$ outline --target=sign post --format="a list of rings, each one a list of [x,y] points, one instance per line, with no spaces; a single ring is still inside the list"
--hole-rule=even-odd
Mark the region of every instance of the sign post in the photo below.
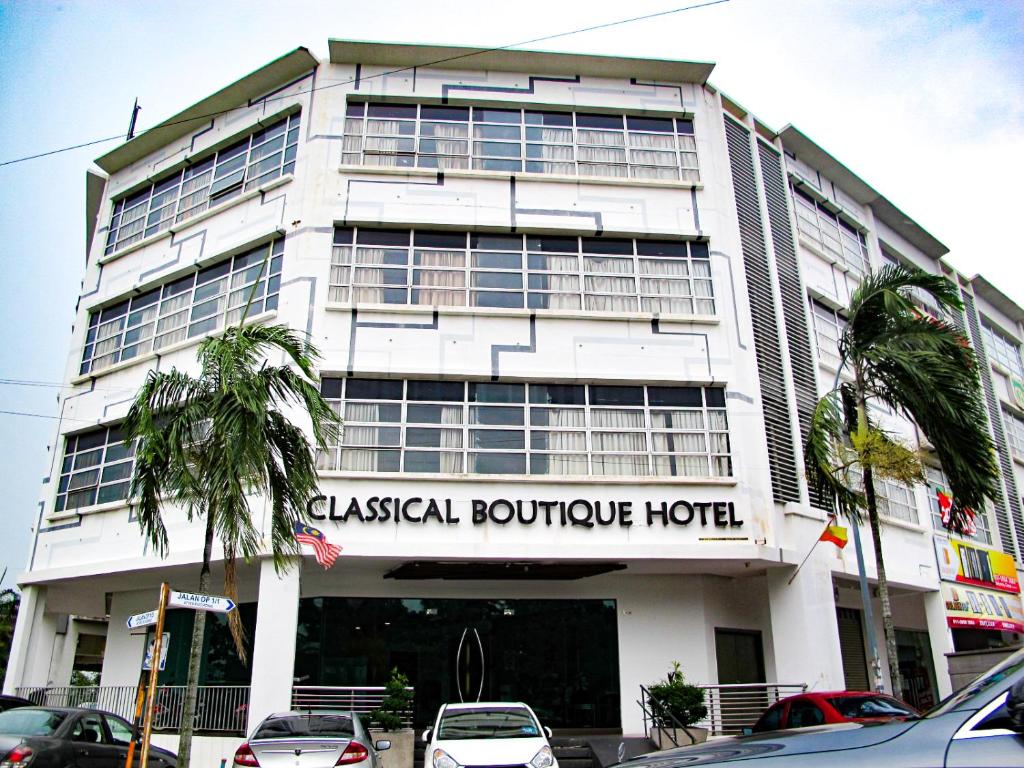
[[[236,605],[232,600],[226,597],[179,591],[171,591],[166,607],[175,608],[183,608],[220,613],[227,613],[235,609]]]
[[[142,768],[147,768],[154,709],[162,646],[164,621],[170,590],[169,586],[166,582],[161,584],[160,596],[157,610],[154,648],[153,653],[154,662],[151,666],[141,748],[140,761]],[[130,751],[125,768],[132,768]]]

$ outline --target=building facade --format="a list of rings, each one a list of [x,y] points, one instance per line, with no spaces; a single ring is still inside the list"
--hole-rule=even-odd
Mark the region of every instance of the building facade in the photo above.
[[[792,579],[828,519],[825,505],[808,493],[801,448],[816,399],[834,385],[844,308],[863,275],[892,261],[916,265],[958,284],[967,311],[953,319],[981,354],[989,419],[1002,470],[1002,495],[979,515],[977,535],[951,541],[941,525],[942,472],[933,461],[927,487],[884,486],[885,554],[908,699],[924,707],[951,691],[945,653],[1018,641],[1024,624],[1017,584],[1024,548],[1024,389],[1021,359],[1024,311],[981,277],[967,279],[941,260],[948,249],[798,129],[775,131],[709,84],[710,63],[331,41],[327,61],[298,48],[103,156],[87,177],[88,258],[55,447],[40,506],[5,692],[65,684],[78,661],[78,626],[106,634],[100,669],[102,686],[135,685],[146,639],[125,629],[128,616],[154,608],[159,583],[196,588],[203,530],[169,507],[170,553],[162,560],[147,550],[127,498],[133,460],[118,427],[148,370],[196,370],[196,343],[239,319],[251,294],[246,322],[280,322],[307,333],[321,352],[321,390],[345,422],[338,444],[319,457],[322,498],[309,517],[344,553],[328,571],[308,556],[282,576],[267,558],[239,567],[240,610],[253,642],[251,671],[234,660],[222,624],[211,622],[202,683],[249,686],[243,719],[286,708],[299,688],[381,686],[397,667],[416,688],[415,724],[427,722],[440,702],[464,699],[525,699],[552,727],[642,733],[639,686],[656,682],[678,661],[688,680],[709,685],[783,683],[820,689],[871,688],[871,637],[884,650],[880,625],[865,620],[855,550],[822,543]],[[162,683],[183,684],[191,615],[170,613],[171,647]],[[914,445],[929,448],[912,425],[879,410],[876,418]],[[874,578],[873,552],[864,546],[865,572]]]

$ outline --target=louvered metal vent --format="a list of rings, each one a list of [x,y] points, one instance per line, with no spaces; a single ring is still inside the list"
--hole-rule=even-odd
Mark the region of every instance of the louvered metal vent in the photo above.
[[[780,154],[759,139],[757,143],[776,267],[776,275],[779,286],[799,422],[802,446],[806,444],[817,399],[817,385],[806,311],[806,295],[801,276],[791,227],[786,183]],[[811,489],[810,498],[812,505],[825,510],[831,510],[830,500],[822,497]]]
[[[751,312],[773,494],[775,502],[800,501],[799,478],[791,428],[792,420],[787,397],[780,348],[779,325],[774,306],[767,251],[765,243],[749,132],[727,117],[725,121],[727,139]]]
[[[995,393],[990,366],[984,349],[978,317],[972,295],[966,291],[960,290],[965,305],[972,343],[979,361],[981,375],[989,416],[989,420],[998,457],[1006,495],[1005,499],[1001,497],[994,499],[998,529],[1003,551],[1014,555],[1017,560],[1021,561],[1021,556],[1015,545],[1011,524],[1011,517],[1019,541],[1024,541],[1024,529],[1022,525],[1020,500],[1017,495],[1012,462],[1009,455],[998,400]],[[1009,504],[1009,513],[1007,509],[1007,500]]]

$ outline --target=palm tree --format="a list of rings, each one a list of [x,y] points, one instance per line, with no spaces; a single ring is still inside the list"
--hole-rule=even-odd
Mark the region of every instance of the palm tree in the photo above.
[[[812,490],[834,502],[836,509],[857,524],[865,509],[871,531],[877,570],[878,592],[893,690],[898,696],[902,689],[888,586],[885,569],[874,480],[877,475],[911,483],[924,480],[918,455],[872,424],[868,404],[875,400],[912,420],[933,446],[947,479],[956,504],[949,528],[961,534],[973,524],[973,511],[997,494],[998,471],[986,424],[977,359],[964,336],[949,323],[933,319],[918,310],[910,297],[914,290],[928,292],[945,311],[963,308],[955,287],[943,277],[899,265],[891,265],[867,276],[851,298],[847,323],[839,341],[840,364],[835,386],[817,403],[805,451],[807,473]],[[851,470],[856,465],[862,473],[862,492],[851,478]],[[852,381],[840,383],[842,372],[850,374]]]
[[[280,408],[299,406],[310,419],[315,445],[324,449],[337,434],[338,418],[318,390],[313,366],[319,352],[284,325],[229,326],[221,335],[205,339],[198,347],[199,377],[173,369],[163,374],[152,370],[137,395],[125,422],[126,442],[135,441],[136,458],[131,490],[143,533],[162,557],[169,546],[160,503],[165,499],[180,506],[189,520],[205,518],[205,537],[198,592],[209,593],[211,556],[215,534],[224,547],[225,594],[236,599],[236,557],[250,558],[261,553],[262,535],[250,515],[249,497],[262,496],[270,502],[270,544],[276,568],[286,568],[288,556],[298,553],[292,522],[305,516],[307,503],[319,494],[314,453],[302,429],[290,422]],[[206,612],[196,611],[183,711],[177,768],[185,768],[189,761]],[[243,629],[237,611],[229,613],[229,626],[241,659],[246,663]],[[267,355],[278,350],[296,367],[267,365]]]

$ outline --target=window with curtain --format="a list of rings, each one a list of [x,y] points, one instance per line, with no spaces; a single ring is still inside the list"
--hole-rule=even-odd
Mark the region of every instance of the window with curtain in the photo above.
[[[819,362],[834,370],[838,369],[840,361],[839,346],[839,341],[847,325],[846,320],[837,311],[818,301],[811,299],[811,311]]]
[[[733,471],[724,393],[722,387],[687,387],[587,385],[323,378],[322,393],[345,422],[338,444],[317,456],[319,469],[365,472],[468,474],[730,477]]]
[[[987,322],[983,322],[981,326],[985,349],[990,360],[996,362],[1005,368],[1013,375],[1019,378],[1024,378],[1024,367],[1021,356],[1019,342],[998,331]]]
[[[857,227],[829,209],[825,203],[817,200],[799,188],[791,187],[795,208],[797,228],[800,235],[828,257],[844,265],[857,275],[864,275],[868,270],[868,260],[865,234]]]
[[[134,461],[134,446],[124,444],[122,431],[118,428],[105,427],[67,436],[54,511],[73,509],[127,499]]]
[[[281,119],[210,155],[189,160],[187,166],[151,182],[138,191],[115,199],[104,252],[108,255],[197,215],[211,207],[293,171],[298,143],[300,115],[296,113]]]
[[[347,105],[342,162],[352,165],[432,168],[440,170],[466,169],[631,179],[659,179],[689,182],[700,181],[693,122],[689,117],[659,117],[511,108],[352,102]]]
[[[331,302],[628,312],[691,315],[714,315],[716,311],[708,244],[703,242],[597,237],[516,235],[337,227],[334,234],[329,298]]]
[[[248,305],[247,318],[277,308],[284,240],[278,238],[243,253],[150,288],[133,296],[90,312],[88,329],[79,374],[93,373],[191,338],[208,334],[240,321],[244,309]]]
[[[1024,462],[1024,419],[1014,414],[1004,406],[1003,411],[1004,421],[1007,441],[1014,456]]]

